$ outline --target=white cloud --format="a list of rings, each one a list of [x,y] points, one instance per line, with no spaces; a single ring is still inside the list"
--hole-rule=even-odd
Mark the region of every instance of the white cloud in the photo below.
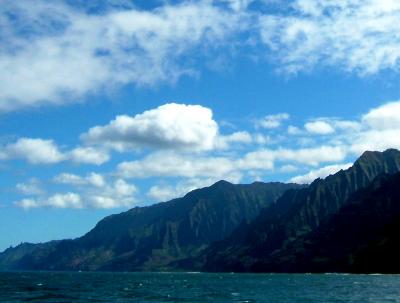
[[[397,24],[400,17],[400,5],[397,0],[347,0],[339,1],[309,0],[292,0],[284,5],[279,1],[263,1],[274,9],[249,9],[250,0],[202,1],[182,1],[177,4],[166,2],[154,9],[144,10],[122,5],[104,10],[100,13],[90,12],[68,5],[66,1],[14,1],[3,1],[0,7],[0,39],[5,42],[0,47],[0,69],[9,71],[0,75],[0,111],[10,111],[33,106],[54,105],[83,101],[88,94],[99,93],[129,84],[153,86],[161,82],[173,83],[183,75],[196,75],[196,65],[205,59],[217,61],[228,49],[243,45],[258,45],[259,39],[271,49],[267,56],[276,56],[282,69],[292,73],[318,66],[333,66],[361,74],[373,74],[386,69],[399,71],[400,53],[400,37]],[[278,127],[282,120],[269,116],[262,124],[268,128]]]
[[[32,164],[51,164],[58,163],[65,160],[65,155],[62,154],[55,143],[51,140],[46,140],[34,138],[19,138],[15,143],[11,143],[4,146],[3,151],[0,152],[0,159],[4,160],[13,159],[20,159],[25,160]]]
[[[372,128],[376,130],[400,129],[400,100],[395,102],[390,102],[376,108],[372,109],[366,114],[362,117],[362,121]]]
[[[128,183],[122,179],[117,179],[111,184],[103,188],[102,191],[94,190],[89,190],[85,193],[90,204],[90,207],[106,209],[124,207],[130,207],[136,203],[135,195],[138,191],[136,187],[132,184]]]
[[[58,208],[71,208],[76,209],[91,208],[104,209],[124,207],[129,207],[133,205],[137,202],[136,197],[138,190],[134,185],[126,182],[125,180],[118,178],[111,182],[107,182],[102,175],[94,173],[87,174],[85,177],[72,174],[63,173],[54,178],[55,182],[75,187],[75,192],[57,193],[46,195],[43,193],[39,194],[37,198],[25,198],[14,203],[19,207],[26,209],[43,207]]]
[[[296,166],[289,164],[285,165],[282,165],[284,166],[280,167],[279,171],[283,173],[292,173],[299,170],[300,169]]]
[[[83,208],[83,203],[81,197],[75,193],[70,192],[62,194],[58,193],[46,198],[28,199],[23,199],[14,203],[21,208],[27,209],[41,207],[60,208],[76,208],[78,209]]]
[[[264,117],[264,118],[257,121],[256,122],[256,126],[268,129],[272,129],[277,128],[280,126],[281,126],[282,122],[289,119],[290,118],[289,114],[285,113],[281,113],[273,115],[268,115]]]
[[[386,69],[398,70],[400,66],[400,36],[398,32],[398,21],[400,17],[400,2],[396,0],[345,0],[341,1],[307,0],[295,0],[290,2],[291,14],[285,14],[264,15],[260,17],[261,40],[275,53],[286,72],[293,73],[311,68],[317,65],[339,67],[346,71],[356,72],[362,75],[369,74],[374,74]]]
[[[255,0],[226,0],[232,9],[236,11],[242,11],[246,9],[250,3],[254,1]]]
[[[231,144],[239,143],[242,144],[249,144],[256,140],[251,134],[246,131],[238,131],[240,132],[236,132],[229,135],[220,135],[217,137],[215,139],[214,147],[218,149],[225,149],[229,148]]]
[[[52,104],[63,104],[83,99],[85,95],[131,83],[137,85],[153,85],[159,82],[174,82],[184,74],[194,74],[193,64],[180,59],[192,52],[210,57],[207,53],[240,29],[239,14],[208,1],[186,2],[174,5],[166,4],[155,9],[147,11],[133,8],[114,8],[98,14],[93,12],[89,13],[61,2],[37,1],[19,0],[21,1],[3,1],[0,7],[0,40],[5,41],[0,48],[0,69],[8,73],[0,73],[0,111],[9,111],[28,107]]]
[[[243,158],[238,161],[239,168],[244,169],[250,169],[273,170],[275,162],[286,162],[304,164],[312,166],[317,166],[322,163],[342,161],[346,157],[347,153],[345,148],[340,146],[329,146],[321,145],[323,146],[295,149],[279,148],[275,150],[269,149],[263,149],[253,152],[247,153]]]
[[[110,157],[108,153],[106,151],[98,149],[91,147],[77,147],[69,152],[68,156],[70,160],[76,163],[92,164],[99,165],[100,165],[108,161],[109,161]]]
[[[183,196],[189,192],[199,188],[210,186],[218,181],[222,179],[232,183],[237,183],[241,181],[242,175],[238,173],[234,174],[230,174],[223,178],[218,178],[213,177],[209,178],[191,178],[182,180],[178,182],[174,182],[173,185],[167,184],[158,184],[151,187],[147,193],[147,196],[154,201],[158,202],[162,201],[166,201]]]
[[[238,159],[236,165],[241,170],[273,170],[275,158],[275,154],[273,150],[261,149],[256,151],[247,153],[242,158]]]
[[[271,144],[268,148],[254,148],[254,145],[237,148],[233,143],[258,143],[256,135],[241,131],[225,136],[218,133],[218,125],[212,118],[211,110],[205,108],[204,113],[208,113],[208,118],[204,119],[193,113],[191,121],[176,122],[180,127],[174,129],[173,124],[159,122],[170,119],[159,114],[159,108],[129,118],[130,123],[126,124],[111,123],[100,128],[100,133],[107,138],[117,139],[133,148],[131,137],[127,135],[133,133],[138,147],[136,138],[161,141],[158,146],[171,144],[170,150],[159,151],[137,154],[133,160],[120,163],[115,170],[104,175],[93,173],[79,175],[64,173],[55,177],[53,181],[69,186],[66,193],[51,194],[35,192],[35,188],[27,186],[30,182],[20,183],[17,187],[21,193],[31,196],[16,203],[21,207],[27,208],[40,207],[103,208],[126,207],[138,204],[139,188],[123,179],[132,178],[152,178],[152,185],[145,195],[154,201],[163,201],[180,196],[195,188],[210,185],[216,181],[223,179],[237,183],[244,179],[249,180],[260,179],[267,172],[292,173],[300,167],[313,167],[309,173],[291,178],[291,181],[307,183],[318,177],[323,177],[349,165],[340,163],[352,161],[366,150],[384,150],[388,148],[400,148],[400,125],[398,118],[399,102],[390,102],[369,111],[359,119],[354,121],[331,117],[320,118],[308,123],[319,122],[328,124],[334,131],[324,136],[312,136],[305,131],[321,131],[317,124],[299,130],[300,137],[274,135],[265,139]],[[32,163],[40,163],[45,161],[34,153],[40,150],[58,151],[59,159],[66,160],[71,159],[71,152],[61,153],[52,140],[31,139],[23,138],[18,141],[4,146],[1,157],[8,159],[22,157],[21,146],[25,147],[26,160]],[[202,140],[180,139],[186,122],[188,125],[197,119],[198,123],[189,127],[183,138],[193,138],[207,137],[207,129],[213,129],[211,149],[205,149]],[[202,153],[187,153],[186,144],[189,140],[193,144],[192,151],[202,151]],[[177,105],[178,109],[186,109],[186,105]],[[178,148],[171,143],[167,143],[168,139],[175,144]],[[135,127],[130,126],[133,119]],[[86,139],[91,132],[82,137]],[[86,141],[87,145],[95,142]],[[153,135],[153,131],[161,136]],[[69,195],[74,192],[77,196]]]
[[[59,175],[58,175],[53,179],[56,183],[74,185],[81,185],[86,184],[86,180],[80,176],[73,174],[67,173],[63,173]]]
[[[334,126],[334,128],[341,131],[354,132],[358,132],[360,131],[362,127],[361,123],[357,121],[339,120],[330,120],[332,121],[328,121]]]
[[[38,180],[34,178],[33,178],[28,181],[29,182],[23,183],[17,183],[16,186],[17,191],[24,195],[40,195],[44,193],[43,189],[41,188]]]
[[[168,185],[161,186],[159,185],[153,185],[149,190],[147,194],[148,197],[153,200],[158,202],[167,201],[176,198],[180,197],[181,195],[180,191],[173,187]]]
[[[70,193],[61,194],[57,194],[50,196],[47,200],[43,202],[44,204],[42,205],[57,208],[82,208],[83,204],[81,198],[78,194],[69,192]]]
[[[51,140],[36,138],[20,138],[14,142],[6,144],[0,152],[0,160],[11,160],[15,159],[24,160],[32,164],[38,165],[41,164],[55,164],[69,160],[75,163],[92,164],[100,165],[108,161],[110,157],[106,151],[92,147],[78,147],[68,152],[61,151],[55,142]]]
[[[400,149],[400,126],[398,129],[378,130],[370,130],[364,131],[355,135],[351,138],[351,142],[349,142],[350,151],[356,154],[360,154],[367,150],[372,151],[383,151],[387,149],[392,148]]]
[[[128,183],[122,179],[117,179],[115,182],[114,186],[114,190],[116,194],[117,197],[131,196],[133,194],[137,191],[136,187]]]
[[[16,205],[21,208],[26,209],[36,208],[40,206],[39,205],[38,202],[34,199],[30,199],[26,198],[19,201],[15,202],[15,206]]]
[[[126,178],[138,178],[161,177],[185,177],[189,178],[200,177],[220,177],[227,176],[235,170],[234,164],[230,159],[222,157],[207,157],[182,155],[170,152],[161,152],[151,154],[140,160],[120,163],[117,168],[118,174]]]
[[[352,167],[352,163],[348,163],[344,164],[338,164],[326,166],[315,170],[311,170],[309,173],[302,175],[297,176],[290,179],[290,182],[302,184],[308,184],[314,181],[315,179],[320,178],[324,178],[341,170],[343,170],[348,169],[351,165]]]
[[[240,180],[244,173],[254,171],[273,171],[276,162],[285,163],[296,163],[317,166],[323,163],[335,162],[343,160],[347,154],[345,149],[341,147],[325,146],[320,147],[297,149],[286,149],[280,148],[275,150],[269,149],[260,149],[256,151],[247,153],[242,156],[223,156],[225,157],[199,156],[195,157],[169,152],[160,152],[151,154],[139,160],[120,163],[117,168],[117,175],[126,178],[147,178],[156,177],[161,178],[165,177],[186,178],[208,178],[215,181],[220,179],[231,180]]]
[[[307,122],[304,127],[309,133],[321,135],[325,135],[334,133],[335,131],[331,124],[330,124],[326,121],[313,121],[311,122]]]
[[[264,135],[259,133],[257,133],[253,135],[253,141],[257,143],[258,144],[263,145],[269,143],[273,142],[272,141],[271,137],[269,136]]]
[[[318,124],[309,125],[307,130],[315,133],[326,134],[330,136],[324,141],[328,141],[330,145],[335,145],[343,151],[336,155],[343,155],[342,160],[338,156],[337,162],[344,160],[347,156],[352,155],[360,156],[365,151],[383,151],[390,148],[400,149],[400,101],[393,102],[389,102],[375,108],[370,109],[367,113],[363,115],[359,121],[355,121],[343,120],[335,118],[321,118],[317,120]],[[307,143],[311,145],[321,144],[321,140],[314,142]],[[312,171],[309,178],[311,179],[316,175]]]
[[[105,186],[106,183],[104,178],[102,175],[95,173],[90,173],[88,174],[84,177],[78,175],[67,173],[63,173],[58,175],[53,178],[54,182],[62,184],[71,185],[91,185],[97,187],[101,187]]]
[[[288,125],[287,131],[289,135],[298,135],[302,133],[301,129],[295,126],[291,125],[289,127]]]
[[[88,182],[90,184],[96,187],[103,187],[107,184],[106,183],[103,176],[99,174],[95,173],[91,173],[87,175],[86,179]]]
[[[86,133],[82,135],[82,139],[88,144],[98,144],[115,148],[121,150],[136,148],[149,147],[160,149],[176,149],[196,151],[210,150],[214,148],[215,143],[218,133],[218,124],[212,119],[212,110],[198,105],[189,105],[170,103],[131,117],[126,115],[120,116],[105,126],[97,126],[92,128]]]
[[[348,135],[345,139],[346,144],[349,146],[350,152],[356,154],[360,154],[367,150],[382,151],[391,148],[400,149],[400,101],[396,101],[394,102],[389,102],[378,107],[371,109],[369,112],[362,116],[360,124],[361,125],[361,129]]]

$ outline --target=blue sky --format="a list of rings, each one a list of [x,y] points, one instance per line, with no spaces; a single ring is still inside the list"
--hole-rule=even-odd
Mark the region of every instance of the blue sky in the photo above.
[[[178,197],[195,188],[207,186],[221,179],[237,183],[249,183],[257,180],[308,183],[347,167],[364,151],[400,148],[400,96],[399,81],[400,38],[399,31],[400,5],[394,0],[341,1],[307,0],[279,1],[245,0],[210,1],[92,1],[90,6],[84,1],[0,1],[0,234],[0,250],[23,241],[36,242],[79,236],[88,231],[101,217],[137,206],[146,205]]]

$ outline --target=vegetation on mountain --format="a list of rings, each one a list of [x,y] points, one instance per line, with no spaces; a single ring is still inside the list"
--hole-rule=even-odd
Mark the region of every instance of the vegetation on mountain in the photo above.
[[[248,185],[235,185],[225,181],[220,181],[209,187],[195,190],[180,198],[146,207],[137,207],[123,213],[107,217],[100,221],[92,230],[82,237],[72,240],[53,241],[48,243],[35,245],[26,243],[14,248],[9,249],[0,255],[0,268],[5,269],[44,270],[109,270],[113,271],[156,270],[164,270],[169,268],[169,264],[173,261],[193,256],[213,242],[226,238],[240,223],[250,221],[256,217],[262,209],[274,203],[288,189],[301,187],[294,184],[256,182]]]

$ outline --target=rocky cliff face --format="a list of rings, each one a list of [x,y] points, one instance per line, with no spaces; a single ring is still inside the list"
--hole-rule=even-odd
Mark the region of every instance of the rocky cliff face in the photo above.
[[[317,179],[307,188],[292,190],[285,193],[277,202],[261,212],[259,216],[250,224],[241,226],[233,232],[232,236],[221,242],[214,243],[197,258],[182,263],[183,266],[191,266],[211,271],[263,271],[267,269],[259,265],[267,262],[271,256],[287,248],[291,243],[317,229],[320,224],[335,214],[345,205],[352,194],[369,186],[374,178],[382,174],[392,174],[400,171],[400,152],[396,150],[388,150],[382,153],[378,152],[365,152],[355,163],[351,168],[337,173],[323,180]]]
[[[99,222],[94,229],[82,237],[74,240],[65,240],[36,245],[26,244],[7,250],[0,255],[0,269],[58,270],[119,270],[123,271],[140,270],[159,270],[168,269],[171,262],[183,258],[187,258],[195,255],[211,243],[225,238],[242,222],[253,220],[259,213],[261,209],[272,204],[288,189],[299,187],[298,185],[277,183],[264,183],[258,182],[248,185],[234,185],[224,181],[220,181],[210,187],[192,191],[182,198],[146,207],[138,207],[117,215],[107,217]]]
[[[319,272],[396,273],[400,273],[400,261],[399,256],[400,248],[400,173],[392,175],[384,174],[379,176],[365,189],[356,192],[338,212],[325,221],[314,231],[293,241],[285,248],[272,254],[267,258],[262,259],[254,266],[259,271],[300,272]]]

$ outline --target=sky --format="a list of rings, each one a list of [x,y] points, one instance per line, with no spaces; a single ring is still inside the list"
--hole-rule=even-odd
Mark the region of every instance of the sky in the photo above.
[[[79,237],[88,231],[104,216],[182,196],[193,189],[208,186],[221,179],[236,183],[268,182],[273,181],[307,183],[349,167],[364,151],[400,148],[400,2],[396,0],[242,0],[153,1],[0,0],[0,235],[0,250],[26,242],[43,242],[48,240]]]

